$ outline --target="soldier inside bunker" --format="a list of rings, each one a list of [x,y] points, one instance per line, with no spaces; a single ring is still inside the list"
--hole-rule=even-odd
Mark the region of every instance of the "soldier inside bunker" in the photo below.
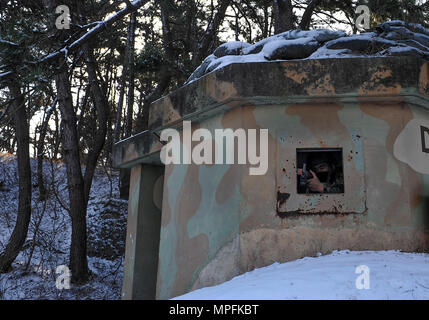
[[[308,172],[300,175],[300,180],[305,179],[305,181],[301,181],[301,185],[306,189],[303,193],[344,193],[344,182],[341,163],[340,165],[330,153],[324,152],[311,152],[306,159],[306,167],[308,168]]]

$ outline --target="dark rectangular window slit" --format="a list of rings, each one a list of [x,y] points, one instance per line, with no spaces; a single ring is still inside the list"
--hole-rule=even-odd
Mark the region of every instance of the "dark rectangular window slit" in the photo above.
[[[343,152],[341,148],[298,148],[296,157],[297,161],[297,194],[339,194],[344,193]]]

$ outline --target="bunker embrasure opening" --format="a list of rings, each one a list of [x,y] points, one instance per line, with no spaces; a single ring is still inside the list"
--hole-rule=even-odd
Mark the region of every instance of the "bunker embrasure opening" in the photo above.
[[[301,149],[297,149],[297,193],[300,194],[333,194],[344,193],[343,153],[341,148],[305,148]]]

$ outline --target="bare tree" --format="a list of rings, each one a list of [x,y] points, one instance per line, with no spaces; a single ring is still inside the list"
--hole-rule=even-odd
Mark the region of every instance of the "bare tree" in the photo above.
[[[51,105],[45,113],[40,130],[39,137],[37,144],[37,178],[39,190],[39,200],[46,201],[47,191],[44,181],[43,176],[43,161],[44,157],[45,139],[47,133],[48,125],[51,117],[54,112],[57,102],[57,98],[55,98]]]
[[[307,6],[301,19],[300,26],[300,28],[304,30],[308,30],[310,27],[311,19],[315,9],[317,5],[321,4],[321,0],[310,0]]]
[[[133,66],[134,62],[135,46],[135,37],[137,13],[135,11],[131,16],[130,21],[128,26],[127,37],[122,74],[121,79],[119,98],[117,109],[115,126],[114,131],[114,142],[118,142],[120,135],[120,129],[122,109],[125,92],[126,79],[128,78],[128,90],[127,109],[125,131],[125,137],[129,137],[132,133],[133,117],[134,95],[135,83],[134,85],[135,78],[135,74]],[[129,169],[120,169],[120,176],[119,183],[120,197],[123,199],[128,199],[129,189],[130,173]]]
[[[86,165],[85,174],[82,175],[80,156],[79,137],[77,127],[77,119],[72,100],[68,66],[67,62],[62,59],[61,50],[54,54],[57,60],[57,73],[55,77],[59,106],[61,114],[63,131],[62,138],[63,152],[67,170],[67,178],[69,194],[69,211],[72,222],[72,232],[70,252],[70,267],[72,274],[72,283],[84,283],[88,280],[87,245],[86,213],[92,181],[99,156],[105,144],[109,109],[102,83],[98,78],[97,65],[95,61],[94,52],[89,40],[95,35],[93,30],[98,30],[99,25],[109,26],[120,17],[133,12],[147,2],[138,0],[131,3],[127,2],[127,8],[120,11],[105,21],[100,23],[65,49],[80,49],[85,61],[91,95],[97,114],[97,126],[95,137],[89,150]],[[78,6],[80,20],[85,19],[83,7]]]
[[[31,216],[31,173],[29,149],[29,127],[24,97],[22,93],[20,83],[13,75],[9,80],[8,87],[13,100],[13,108],[12,109],[16,135],[17,145],[18,168],[19,188],[19,199],[17,219],[15,226],[8,243],[4,251],[0,256],[0,272],[8,272],[12,263],[19,253],[24,243],[27,236],[28,228]]]
[[[128,69],[128,75],[129,79],[128,84],[127,110],[127,114],[125,130],[125,137],[131,136],[132,132],[133,118],[134,96],[135,82],[134,84],[135,78],[134,66],[135,44],[136,17],[137,16],[135,11],[131,16],[130,25],[129,40],[127,44],[128,46],[128,55],[129,53],[128,62],[129,62]]]
[[[213,18],[209,22],[205,32],[204,32],[203,36],[199,41],[198,46],[198,50],[194,58],[195,65],[199,63],[208,55],[219,29],[224,20],[227,9],[231,3],[231,0],[220,0],[219,2],[218,9],[216,13]]]
[[[172,74],[171,69],[169,65],[174,58],[172,45],[173,41],[171,29],[170,24],[170,8],[168,4],[164,1],[160,1],[161,7],[162,35],[163,45],[165,52],[165,56],[167,63],[162,65],[159,73],[160,75],[158,83],[156,87],[148,94],[146,96],[143,101],[143,105],[139,107],[142,109],[142,110],[140,119],[137,119],[137,128],[142,131],[148,129],[149,109],[151,103],[157,99],[162,96],[169,86],[172,78]]]
[[[134,37],[136,21],[135,20],[135,15],[133,14],[128,25],[127,36],[127,41],[125,49],[121,78],[119,86],[120,86],[116,114],[116,118],[114,127],[114,131],[113,136],[114,134],[113,142],[115,143],[120,140],[121,124],[121,118],[126,86],[127,78],[129,71],[130,60],[131,54],[134,55],[134,51],[130,53],[130,48],[135,46],[131,43],[134,42]]]
[[[62,130],[63,128],[62,141],[63,151],[66,167],[70,207],[69,212],[72,222],[72,230],[69,265],[72,273],[72,282],[77,283],[84,283],[88,278],[88,268],[86,252],[87,252],[86,243],[86,212],[84,186],[84,181],[82,175],[79,153],[79,142],[76,123],[76,115],[73,107],[71,91],[71,86],[68,73],[67,65],[60,61],[61,67],[55,77],[59,106],[61,114]]]
[[[293,29],[294,29],[294,19],[293,8],[291,0],[273,0],[273,7],[274,29],[274,33],[277,34]]]
[[[89,82],[94,104],[96,108],[97,118],[97,128],[94,140],[88,153],[84,178],[85,212],[88,203],[90,191],[98,159],[104,146],[106,137],[108,120],[108,115],[110,111],[108,106],[109,106],[105,93],[102,89],[101,81],[98,79],[96,70],[97,66],[94,56],[93,49],[91,48],[89,42],[83,45],[84,56],[86,63]]]
[[[294,6],[291,0],[274,0],[273,3],[274,32],[276,34],[295,29],[295,21],[297,18],[293,12]],[[306,5],[300,22],[299,23],[299,28],[303,30],[308,30],[310,27],[312,17],[315,10],[317,6],[321,4],[322,0],[308,0]]]

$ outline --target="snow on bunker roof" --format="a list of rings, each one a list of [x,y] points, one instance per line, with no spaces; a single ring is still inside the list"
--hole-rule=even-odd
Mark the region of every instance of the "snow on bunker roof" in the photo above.
[[[266,62],[271,61],[305,59],[343,58],[362,57],[405,56],[414,56],[429,59],[429,30],[418,24],[407,23],[399,20],[385,22],[380,25],[372,32],[353,35],[348,35],[343,31],[335,31],[324,29],[318,29],[307,31],[299,30],[292,30],[266,38],[254,44],[238,41],[227,42],[218,47],[213,53],[207,57],[188,79],[185,84],[190,83],[213,71],[234,63]]]

